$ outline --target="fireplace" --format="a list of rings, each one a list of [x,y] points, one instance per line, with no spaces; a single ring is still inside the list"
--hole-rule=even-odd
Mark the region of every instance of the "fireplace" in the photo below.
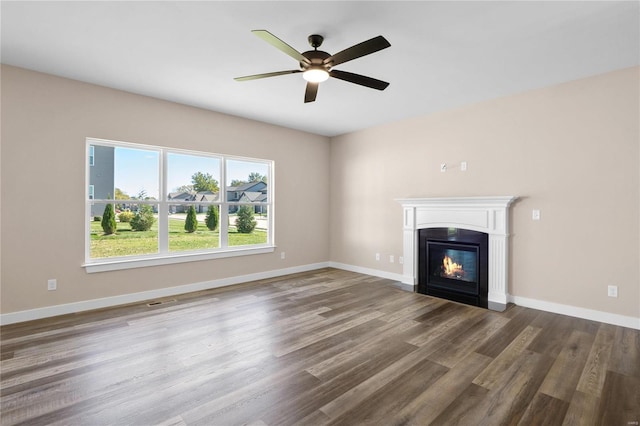
[[[418,292],[481,307],[488,308],[488,234],[470,230],[455,228],[429,228],[418,230]]]
[[[500,311],[504,310],[508,301],[509,229],[509,206],[518,198],[514,196],[489,196],[483,197],[416,198],[396,200],[403,206],[403,271],[402,282],[414,286],[415,290],[421,292],[427,280],[420,267],[423,262],[428,264],[431,255],[435,256],[431,261],[435,271],[428,273],[430,294],[440,297],[451,296],[458,300]],[[433,242],[429,245],[419,237],[434,232]],[[445,266],[445,261],[450,268],[449,275],[442,276],[440,265]],[[485,242],[478,242],[471,232],[476,232],[484,235]],[[449,260],[445,260],[446,253],[454,254]],[[473,262],[472,257],[476,257],[474,270]],[[427,258],[427,246],[431,251]]]

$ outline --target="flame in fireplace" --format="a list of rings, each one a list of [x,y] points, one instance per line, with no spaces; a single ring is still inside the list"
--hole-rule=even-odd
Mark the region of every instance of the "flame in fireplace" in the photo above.
[[[463,277],[465,273],[463,269],[462,265],[455,263],[450,257],[445,255],[443,259],[443,273],[448,277],[454,277],[459,278]]]

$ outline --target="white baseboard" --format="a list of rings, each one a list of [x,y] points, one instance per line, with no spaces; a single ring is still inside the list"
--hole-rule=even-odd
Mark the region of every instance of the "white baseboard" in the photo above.
[[[227,278],[141,292],[109,297],[9,313],[0,315],[0,325],[5,325],[73,313],[133,303],[192,292],[216,288],[314,270],[330,267],[403,282],[403,275],[394,273],[335,262],[323,262]],[[520,306],[621,326],[640,330],[640,318],[627,316],[561,304],[517,296],[509,296],[509,301]]]
[[[392,280],[402,282],[403,275],[369,268],[362,267],[340,263],[329,261],[329,267],[369,275]]]
[[[589,309],[539,300],[509,295],[507,300],[520,306],[531,308],[564,315],[591,320],[634,329],[640,329],[640,318],[627,316]],[[344,264],[336,262],[329,262],[329,266],[335,268],[389,279],[403,282],[403,275],[367,268]]]
[[[640,318],[616,314],[579,307],[517,296],[509,296],[509,301],[519,306],[565,315],[591,320],[620,326],[640,330]]]
[[[73,313],[133,303],[192,292],[205,290],[270,278],[325,268],[330,266],[328,261],[320,263],[311,264],[251,274],[214,280],[147,291],[65,304],[9,313],[0,315],[0,325],[5,325]]]

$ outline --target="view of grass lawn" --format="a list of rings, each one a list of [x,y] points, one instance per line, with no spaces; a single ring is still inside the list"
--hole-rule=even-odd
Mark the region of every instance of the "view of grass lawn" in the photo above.
[[[173,252],[178,251],[184,251],[204,249],[210,249],[219,247],[219,234],[218,230],[214,231],[210,231],[202,221],[198,221],[198,229],[192,233],[187,233],[184,228],[185,223],[185,219],[169,218],[169,251]]]
[[[93,221],[91,224],[91,235],[90,258],[104,258],[133,255],[139,255],[157,253],[158,249],[157,238],[158,240],[157,223],[152,226],[151,230],[142,232],[132,231],[129,223],[123,223],[117,222],[117,232],[113,235],[104,235],[100,222]]]
[[[91,235],[90,258],[106,258],[124,256],[151,254],[158,252],[158,233],[157,220],[149,231],[132,231],[129,223],[117,222],[117,231],[115,235],[104,235],[100,222],[91,221]],[[184,218],[169,218],[169,251],[174,252],[217,248],[219,244],[219,231],[209,231],[201,219],[198,223],[198,230],[192,233],[187,233],[184,229]],[[267,242],[267,231],[256,228],[251,234],[238,233],[234,226],[229,226],[228,245],[233,246],[263,244]],[[230,223],[234,223],[234,219],[230,218]]]

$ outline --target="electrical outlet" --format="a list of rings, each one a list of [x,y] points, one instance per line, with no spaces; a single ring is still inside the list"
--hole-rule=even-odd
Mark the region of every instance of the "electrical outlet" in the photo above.
[[[460,164],[460,170],[462,171],[466,171],[467,169],[467,163],[466,161],[462,161]]]
[[[608,296],[610,297],[617,298],[618,296],[618,287],[614,285],[609,285],[608,288]]]
[[[401,256],[399,256],[398,260],[399,264],[403,264],[404,262],[404,258]]]
[[[52,291],[57,289],[57,280],[55,279],[49,279],[47,282],[47,287],[49,291]]]
[[[389,261],[390,263],[394,263],[395,261],[394,255],[390,255],[389,257]]]
[[[282,252],[281,253],[281,259],[282,259],[284,260],[286,256],[284,251]]]
[[[541,218],[541,214],[540,210],[536,209],[532,210],[532,220],[539,221]]]
[[[380,261],[380,253],[376,253],[375,257],[376,261]]]

